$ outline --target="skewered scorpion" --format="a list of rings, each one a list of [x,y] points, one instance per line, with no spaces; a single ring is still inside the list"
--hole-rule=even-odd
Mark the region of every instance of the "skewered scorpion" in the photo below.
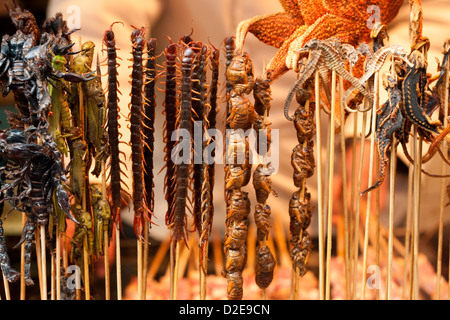
[[[31,126],[25,131],[14,129],[5,132],[5,139],[0,139],[0,156],[7,161],[5,168],[5,179],[10,181],[2,186],[0,192],[3,196],[0,202],[9,201],[15,209],[26,212],[27,220],[23,230],[22,237],[16,247],[25,242],[25,266],[24,277],[27,285],[32,285],[33,281],[30,277],[31,249],[36,224],[44,226],[48,223],[49,213],[53,212],[53,196],[56,200],[56,203],[69,219],[76,221],[70,212],[69,196],[63,185],[67,181],[61,160],[62,158],[46,127],[36,128]],[[36,144],[33,140],[37,134],[42,140],[42,145]],[[14,277],[7,280],[13,281]]]

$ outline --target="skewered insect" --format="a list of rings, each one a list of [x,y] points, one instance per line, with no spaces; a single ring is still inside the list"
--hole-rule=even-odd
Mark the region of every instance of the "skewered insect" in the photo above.
[[[275,259],[268,246],[257,246],[256,250],[257,254],[256,269],[256,275],[255,279],[256,283],[261,289],[265,289],[269,286],[273,279],[273,275],[276,263]]]
[[[115,222],[121,225],[120,208],[123,200],[122,197],[122,182],[121,175],[125,175],[122,167],[125,163],[120,159],[119,140],[121,136],[119,132],[119,111],[118,102],[117,59],[115,36],[112,28],[115,23],[113,23],[105,33],[103,39],[103,43],[106,47],[108,67],[108,96],[107,100],[108,116],[107,126],[108,128],[108,139],[110,147],[110,175],[111,197],[111,211]]]
[[[189,164],[182,160],[179,164],[176,165],[176,182],[174,204],[173,238],[175,241],[186,240],[187,235],[186,224],[186,206],[189,172]],[[194,57],[194,51],[190,48],[186,48],[183,53],[182,64],[182,78],[180,106],[179,124],[178,128],[184,130],[190,133],[192,132],[191,115],[191,74],[192,64]]]
[[[143,109],[143,63],[142,56],[145,43],[144,38],[146,29],[142,28],[133,31],[131,36],[133,63],[131,88],[130,121],[130,135],[131,153],[133,180],[133,201],[134,215],[133,230],[138,238],[142,238],[144,225],[144,217],[148,219],[144,193],[143,155],[142,117]]]

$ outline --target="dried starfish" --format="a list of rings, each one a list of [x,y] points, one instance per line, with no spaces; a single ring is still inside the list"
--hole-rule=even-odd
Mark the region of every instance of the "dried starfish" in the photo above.
[[[301,54],[300,49],[313,38],[323,40],[333,37],[337,37],[344,43],[354,45],[369,41],[371,30],[367,24],[372,18],[373,12],[369,9],[379,7],[380,23],[387,24],[395,18],[404,0],[351,0],[343,5],[342,1],[334,0],[279,0],[284,9],[284,12],[255,17],[241,22],[238,26],[236,36],[236,49],[242,49],[247,33],[251,31],[260,41],[280,49],[266,67],[266,78],[273,82],[290,69],[297,71],[299,58]],[[409,0],[415,2],[420,0]]]

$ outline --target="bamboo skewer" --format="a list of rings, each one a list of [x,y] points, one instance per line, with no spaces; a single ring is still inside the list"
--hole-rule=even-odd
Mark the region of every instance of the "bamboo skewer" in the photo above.
[[[319,73],[317,70],[315,73],[315,94],[316,110],[315,114],[316,116],[316,120],[317,162],[317,179],[318,201],[318,224],[319,246],[319,297],[322,301],[325,297],[324,292],[324,264],[323,221],[323,216],[322,183],[322,169],[321,165],[322,161],[321,150],[322,145],[321,140],[321,134],[320,91],[320,80]]]
[[[436,299],[439,300],[440,298],[441,278],[442,270],[442,257],[443,235],[444,217],[444,213],[446,190],[446,179],[441,179],[441,193],[440,197],[439,220],[438,242],[437,257],[437,272],[436,295]],[[449,65],[447,62],[445,75],[444,77],[446,80],[444,88],[444,99],[443,115],[444,113],[443,122],[443,127],[447,126],[448,107],[449,91],[449,80],[448,82],[449,74]],[[441,167],[441,174],[444,175],[446,174],[446,165],[443,160]],[[447,143],[444,143],[443,149],[443,153],[447,155]]]
[[[21,272],[20,279],[20,300],[25,300],[26,296],[26,285],[24,276],[25,266],[24,256],[25,254],[25,243],[24,243],[22,244],[21,245],[21,269],[20,274]],[[24,227],[26,220],[26,215],[23,211],[22,216],[22,231]]]
[[[354,252],[353,273],[353,284],[352,299],[355,299],[356,291],[357,279],[357,273],[359,250],[358,239],[359,235],[360,211],[360,200],[361,186],[362,170],[364,158],[365,140],[365,132],[367,120],[367,112],[364,112],[361,130],[360,147],[360,156],[359,163],[358,174],[356,190],[355,194],[356,198],[355,212],[354,227],[354,241],[353,248]]]
[[[414,127],[414,141],[417,145],[415,157],[415,164],[414,187],[414,219],[413,224],[414,228],[413,249],[413,262],[414,260],[413,269],[413,278],[414,300],[418,299],[419,290],[418,285],[418,266],[419,244],[419,240],[420,236],[419,231],[420,201],[421,172],[422,166],[422,138],[418,137],[417,128],[418,127]]]
[[[332,73],[332,90],[331,113],[331,120],[329,133],[330,141],[329,147],[330,151],[329,164],[328,207],[327,230],[327,252],[326,275],[326,300],[330,300],[330,272],[331,260],[332,238],[332,223],[333,205],[333,201],[334,159],[335,133],[335,119],[334,119],[336,107],[336,72],[333,68]]]
[[[389,208],[389,225],[388,248],[389,252],[388,254],[387,269],[386,293],[385,300],[391,300],[392,296],[391,290],[392,274],[393,250],[393,240],[394,236],[393,232],[394,216],[395,189],[395,183],[396,161],[397,161],[396,154],[396,139],[397,138],[393,137],[391,150],[390,169],[390,185]]]
[[[41,251],[42,249],[41,257],[42,261],[41,263],[42,269],[41,267],[42,275],[42,291],[43,295],[42,299],[47,301],[47,274],[46,269],[47,271],[46,264],[46,253],[45,232],[45,226],[41,225],[39,229],[40,233]]]
[[[142,253],[143,249],[142,245],[142,241],[141,239],[137,239],[137,270],[138,290],[138,299],[142,300],[142,285],[143,281],[142,276],[143,278],[142,266],[143,268],[142,259],[143,255]]]
[[[372,107],[371,130],[370,151],[369,166],[368,187],[372,186],[373,180],[373,167],[375,150],[376,120],[377,115],[376,111],[378,107],[379,72],[376,72],[374,78],[374,104]],[[362,300],[366,299],[365,298],[366,280],[366,275],[368,252],[368,248],[370,228],[370,216],[372,204],[372,192],[367,193],[366,211],[365,234],[364,238],[363,261],[362,275],[361,290],[362,290],[361,295]]]
[[[122,280],[121,273],[122,275],[121,266],[121,255],[120,234],[120,228],[118,223],[116,223],[115,226],[115,230],[116,259],[116,269],[117,289],[117,300],[122,300]]]
[[[340,107],[340,112],[341,130],[340,134],[341,154],[342,158],[341,159],[342,165],[341,169],[342,175],[342,198],[343,204],[344,226],[344,256],[346,287],[346,299],[350,298],[350,275],[349,252],[349,226],[347,204],[347,195],[346,156],[345,133],[344,105],[341,100]],[[340,101],[343,94],[343,80],[342,76],[339,76],[339,93]]]
[[[7,280],[5,275],[3,273],[3,280],[5,292],[5,299],[7,300],[11,300],[10,291],[9,283],[8,280]]]

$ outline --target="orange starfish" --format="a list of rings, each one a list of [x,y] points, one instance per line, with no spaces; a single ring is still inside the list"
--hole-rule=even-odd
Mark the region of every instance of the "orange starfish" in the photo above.
[[[242,50],[247,32],[251,32],[261,41],[279,49],[266,68],[266,78],[273,82],[290,69],[297,71],[298,63],[300,56],[298,52],[309,40],[316,39],[322,40],[334,37],[340,38],[341,42],[350,44],[355,46],[360,43],[369,41],[371,30],[368,23],[375,18],[377,11],[379,12],[379,22],[386,25],[395,18],[404,0],[349,0],[345,1],[333,0],[279,0],[284,9],[284,12],[255,17],[241,22],[237,28],[236,41],[236,50]]]

